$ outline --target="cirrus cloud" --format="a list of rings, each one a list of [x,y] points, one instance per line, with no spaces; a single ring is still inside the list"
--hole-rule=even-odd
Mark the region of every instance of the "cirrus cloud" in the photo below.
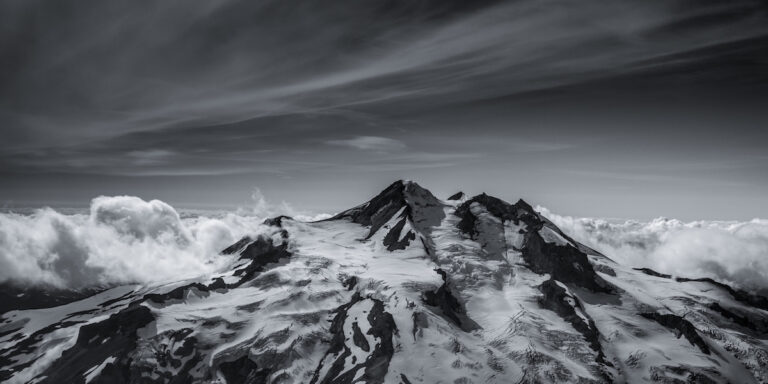
[[[350,139],[336,140],[330,140],[326,141],[326,144],[348,147],[361,150],[370,150],[378,152],[390,152],[405,149],[406,145],[402,142],[394,139],[376,136],[358,136]]]

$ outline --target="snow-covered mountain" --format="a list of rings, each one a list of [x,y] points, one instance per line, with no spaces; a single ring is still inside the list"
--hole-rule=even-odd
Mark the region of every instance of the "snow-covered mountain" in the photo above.
[[[415,183],[397,181],[368,202],[323,221],[306,223],[283,216],[267,220],[268,233],[242,239],[221,252],[237,261],[216,275],[149,286],[119,286],[55,308],[15,310],[3,314],[0,326],[0,380],[9,383],[404,383],[642,383],[768,383],[768,299],[705,278],[675,277],[620,264],[572,239],[521,199],[514,205],[484,194],[469,198],[460,192],[443,201]]]

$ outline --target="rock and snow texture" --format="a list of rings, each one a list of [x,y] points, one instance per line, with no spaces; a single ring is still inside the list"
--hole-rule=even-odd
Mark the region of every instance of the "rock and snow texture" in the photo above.
[[[54,308],[11,310],[0,318],[0,381],[10,383],[488,383],[699,383],[768,383],[768,299],[707,279],[674,277],[619,264],[573,240],[523,201],[511,204],[484,194],[469,198],[461,193],[443,201],[413,182],[396,182],[370,201],[322,222],[304,223],[283,216],[265,222],[272,232],[242,239],[222,252],[234,257],[233,264],[212,275],[164,284],[117,286]]]

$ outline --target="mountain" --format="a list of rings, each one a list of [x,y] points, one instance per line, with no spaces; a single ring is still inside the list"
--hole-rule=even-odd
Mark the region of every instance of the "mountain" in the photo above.
[[[78,301],[51,308],[15,310],[3,314],[0,326],[0,380],[7,383],[401,383],[768,383],[768,299],[707,278],[677,277],[620,264],[571,238],[522,200],[512,204],[485,194],[469,198],[461,192],[443,201],[414,182],[397,181],[369,201],[326,220],[306,223],[283,216],[264,221],[268,232],[244,238],[221,252],[234,260],[229,268],[209,277],[146,286],[134,285],[114,287]]]

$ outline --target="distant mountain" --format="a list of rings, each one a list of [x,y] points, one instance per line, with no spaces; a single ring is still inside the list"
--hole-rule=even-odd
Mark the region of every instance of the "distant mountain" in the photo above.
[[[235,257],[231,266],[217,275],[156,285],[115,287],[83,299],[52,308],[16,310],[3,314],[0,326],[0,381],[11,383],[401,383],[768,383],[768,299],[709,279],[671,276],[618,263],[571,238],[522,200],[512,204],[485,194],[469,198],[461,192],[443,201],[416,183],[398,180],[369,201],[324,221],[305,223],[283,216],[264,221],[272,232],[242,239],[221,253]]]

